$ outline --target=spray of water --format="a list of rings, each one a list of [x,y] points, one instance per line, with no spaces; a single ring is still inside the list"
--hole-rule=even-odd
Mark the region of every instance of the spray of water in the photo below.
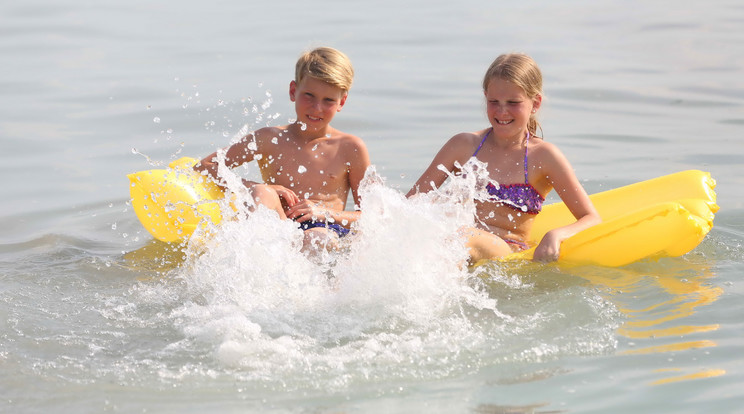
[[[481,191],[488,179],[486,166],[474,160],[461,167],[465,174],[450,177],[445,187],[409,198],[385,184],[385,179],[370,167],[360,189],[362,216],[352,227],[352,234],[342,239],[338,250],[309,254],[302,251],[303,233],[293,221],[281,220],[276,213],[254,203],[240,176],[224,166],[225,153],[218,152],[219,172],[228,189],[221,226],[198,230],[185,248],[186,260],[157,283],[138,284],[119,312],[130,314],[137,324],[166,326],[170,336],[162,354],[178,358],[189,354],[192,362],[177,362],[178,369],[160,369],[162,378],[184,378],[184,373],[212,376],[226,373],[261,389],[344,388],[359,383],[418,380],[464,374],[495,363],[540,359],[576,347],[577,339],[572,336],[558,342],[546,327],[561,326],[561,312],[569,313],[575,301],[544,299],[542,304],[525,309],[523,303],[532,303],[533,286],[512,275],[504,275],[497,266],[476,270],[466,268],[467,250],[458,230],[474,224],[474,200],[486,197]],[[595,343],[600,348],[607,347],[607,329],[600,327]],[[606,304],[587,301],[589,315],[601,312]],[[247,135],[248,126],[233,137],[233,142]],[[155,304],[162,307],[144,316]],[[512,301],[512,297],[525,297],[525,301]]]
[[[483,330],[478,318],[498,324],[511,319],[499,311],[481,280],[466,268],[467,252],[457,230],[464,225],[472,224],[472,205],[454,202],[453,197],[466,199],[457,186],[408,199],[387,185],[371,167],[360,189],[363,213],[349,237],[343,239],[339,250],[312,255],[301,250],[303,235],[293,221],[281,220],[276,213],[252,204],[238,177],[225,170],[224,177],[237,212],[220,226],[195,235],[186,250],[188,259],[170,275],[168,284],[179,287],[180,298],[168,316],[189,342],[206,346],[217,364],[237,369],[250,378],[295,378],[305,383],[310,380],[343,385],[361,377],[382,379],[392,375],[418,377],[447,374],[477,366],[477,350],[492,334]]]

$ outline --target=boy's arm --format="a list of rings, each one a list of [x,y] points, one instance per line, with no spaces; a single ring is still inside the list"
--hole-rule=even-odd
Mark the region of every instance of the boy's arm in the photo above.
[[[255,139],[254,135],[250,134],[244,137],[238,142],[228,147],[225,153],[225,165],[229,168],[233,168],[254,160],[255,154],[255,149],[251,150],[250,147],[255,148]],[[224,187],[226,183],[219,175],[218,170],[219,166],[218,159],[218,153],[214,152],[196,163],[193,167],[195,171],[203,175],[208,175],[219,185]],[[243,180],[247,184],[253,183],[246,180]]]
[[[354,203],[354,211],[341,210],[343,211],[330,210],[327,216],[328,220],[347,227],[352,223],[359,219],[361,213],[360,209],[361,203],[359,192],[359,188],[367,170],[371,163],[367,147],[361,138],[356,137],[352,137],[349,144],[344,150],[346,153],[348,161],[348,180]]]
[[[364,142],[359,137],[353,137],[352,145],[350,145],[347,153],[348,155],[348,180],[354,202],[354,206],[355,210],[360,209],[361,203],[359,192],[359,187],[371,162],[367,148]]]
[[[287,211],[287,217],[300,221],[311,220],[317,220],[336,223],[348,228],[352,223],[359,219],[362,211],[359,211],[360,203],[359,187],[363,179],[367,169],[371,164],[366,146],[360,138],[356,137],[350,137],[350,141],[343,146],[339,155],[344,157],[347,161],[347,179],[354,201],[354,205],[355,211],[348,211],[344,209],[338,210],[331,208],[325,208],[322,203],[318,203],[308,200],[301,200],[297,205],[290,207]]]

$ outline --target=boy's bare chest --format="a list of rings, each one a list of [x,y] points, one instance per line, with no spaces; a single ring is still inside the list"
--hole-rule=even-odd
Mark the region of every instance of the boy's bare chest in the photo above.
[[[304,146],[288,145],[277,145],[273,148],[269,148],[261,152],[262,156],[259,163],[264,181],[275,184],[279,184],[289,188],[298,188],[304,191],[310,191],[328,193],[334,193],[345,187],[348,168],[347,161],[339,151],[339,146],[332,143],[321,142],[316,144],[309,144]]]

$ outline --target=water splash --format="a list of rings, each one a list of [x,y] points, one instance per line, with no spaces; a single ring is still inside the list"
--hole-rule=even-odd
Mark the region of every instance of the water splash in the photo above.
[[[234,210],[226,206],[227,218],[220,227],[206,229],[190,239],[184,264],[171,272],[157,288],[140,288],[141,292],[159,291],[140,298],[144,301],[167,298],[155,319],[179,332],[166,349],[181,354],[201,354],[215,372],[230,372],[237,378],[274,389],[344,388],[358,382],[429,379],[463,374],[502,361],[542,361],[565,353],[598,352],[615,347],[604,317],[591,336],[579,326],[577,334],[564,337],[570,322],[558,312],[545,312],[545,302],[558,310],[580,308],[585,315],[600,315],[608,303],[579,295],[542,300],[542,306],[524,307],[536,293],[534,286],[513,275],[506,275],[496,266],[474,271],[464,266],[469,255],[457,230],[474,224],[474,198],[481,196],[478,189],[488,174],[478,164],[462,166],[468,173],[451,177],[443,188],[406,199],[370,167],[360,189],[363,213],[337,251],[312,256],[302,252],[303,233],[294,222],[280,219],[276,213],[254,204],[240,177],[224,166],[224,153],[218,151],[219,172],[227,186]],[[511,296],[526,298],[515,305]]]

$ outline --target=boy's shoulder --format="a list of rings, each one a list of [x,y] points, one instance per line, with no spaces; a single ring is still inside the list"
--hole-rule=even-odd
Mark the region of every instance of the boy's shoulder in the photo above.
[[[261,128],[253,132],[257,144],[260,148],[264,144],[270,143],[280,147],[289,143],[295,145],[302,139],[295,134],[291,125],[284,126],[269,126]],[[335,142],[335,144],[343,147],[366,148],[366,144],[361,137],[335,129],[334,128],[331,132],[321,139],[327,142]]]
[[[336,137],[343,143],[348,145],[361,146],[366,146],[366,145],[363,139],[355,135],[336,130]]]
[[[255,139],[260,140],[270,139],[288,134],[289,134],[288,127],[286,126],[268,126],[255,130],[253,133]]]

